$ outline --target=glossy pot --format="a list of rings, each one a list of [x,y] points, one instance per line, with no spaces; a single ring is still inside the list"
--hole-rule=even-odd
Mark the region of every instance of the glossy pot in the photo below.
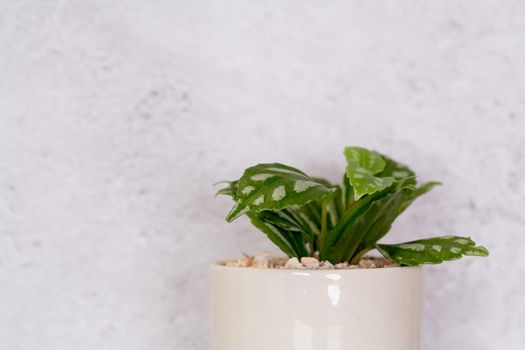
[[[422,298],[422,267],[393,267],[373,269],[338,270],[297,270],[227,267],[220,264],[211,266],[212,288],[213,338],[215,350],[394,350],[419,350],[420,320]]]

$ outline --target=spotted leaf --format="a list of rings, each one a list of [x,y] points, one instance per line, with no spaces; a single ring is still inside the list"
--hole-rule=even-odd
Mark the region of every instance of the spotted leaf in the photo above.
[[[387,176],[383,177],[379,175],[385,168],[386,164],[385,160],[376,152],[359,147],[348,147],[343,151],[347,161],[347,169],[346,173],[350,183],[354,191],[354,199],[359,200],[362,196],[380,191],[388,187],[394,183],[394,176]]]
[[[266,210],[278,210],[292,206],[301,206],[313,201],[317,201],[326,197],[336,190],[308,176],[303,172],[295,168],[278,163],[272,163],[270,164],[260,164],[246,169],[243,175],[239,180],[237,186],[236,199],[236,203],[226,218],[229,223],[241,215],[249,211],[257,213]]]
[[[376,247],[381,254],[393,262],[402,265],[438,264],[446,261],[459,259],[463,256],[488,256],[488,250],[482,246],[476,246],[474,241],[468,237],[452,236],[443,236],[432,238],[419,240],[398,244],[376,244]]]
[[[380,177],[393,177],[394,179],[398,179],[411,178],[408,182],[414,185],[416,182],[415,177],[415,173],[409,168],[405,165],[394,160],[382,154],[381,155],[385,163],[383,170],[379,174]],[[407,181],[404,182],[407,183]]]
[[[236,198],[236,194],[238,186],[238,181],[223,181],[215,184],[224,183],[228,185],[227,186],[221,189],[216,192],[216,196],[219,195],[224,195],[232,197],[235,201]]]

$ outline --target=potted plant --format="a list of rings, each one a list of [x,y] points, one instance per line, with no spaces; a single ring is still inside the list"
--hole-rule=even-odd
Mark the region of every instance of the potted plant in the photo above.
[[[417,183],[415,173],[407,167],[377,152],[359,147],[349,147],[344,149],[347,165],[341,185],[335,185],[321,178],[310,177],[300,170],[280,163],[261,164],[248,168],[238,180],[230,182],[218,194],[228,195],[236,202],[226,218],[229,223],[242,215],[247,216],[255,227],[264,233],[287,257],[283,258],[261,255],[212,265],[213,323],[215,350],[343,350],[419,350],[419,335],[422,294],[422,264],[435,264],[460,258],[465,255],[488,256],[488,251],[467,237],[443,236],[396,244],[378,243],[388,232],[393,222],[415,199],[431,190],[438,182]],[[365,257],[373,248],[384,257]]]

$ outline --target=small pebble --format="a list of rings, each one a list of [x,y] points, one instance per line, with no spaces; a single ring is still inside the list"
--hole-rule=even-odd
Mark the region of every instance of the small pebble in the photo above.
[[[245,258],[227,262],[226,265],[226,266],[235,267],[251,267],[252,261],[252,259],[248,257],[245,257]]]
[[[335,264],[335,268],[338,269],[343,269],[348,268],[349,264],[346,262],[341,263]]]
[[[296,257],[293,257],[288,260],[284,266],[285,269],[303,269],[305,268],[299,261]]]
[[[302,265],[308,269],[315,269],[319,268],[320,263],[319,262],[316,258],[310,257],[302,257],[300,262],[301,262]]]
[[[320,266],[319,269],[323,270],[327,270],[334,269],[334,265],[328,261],[323,261]]]
[[[256,255],[253,260],[253,262],[252,267],[259,268],[269,268],[269,261],[267,256],[263,255]]]
[[[230,267],[238,267],[238,261],[229,261],[225,263],[225,266]]]
[[[363,259],[359,261],[359,267],[364,268],[376,268],[376,266],[374,262],[372,260],[368,259]]]

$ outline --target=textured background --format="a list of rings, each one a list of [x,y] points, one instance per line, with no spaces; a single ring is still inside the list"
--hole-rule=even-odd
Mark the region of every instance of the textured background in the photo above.
[[[279,161],[300,167],[309,173],[338,180],[344,166],[341,150],[346,144],[374,147],[410,164],[426,180],[437,179],[446,184],[420,200],[396,224],[388,240],[398,241],[435,234],[469,234],[492,250],[490,259],[472,258],[428,268],[423,346],[425,350],[505,349],[516,350],[525,348],[525,260],[519,257],[525,250],[524,213],[525,185],[521,179],[525,171],[525,3],[521,1],[293,1],[235,2],[213,1],[0,1],[0,349],[5,350],[128,350],[209,349],[207,264],[216,259],[272,248],[244,219],[227,226],[223,219],[231,204],[227,198],[213,199],[213,181],[238,178],[243,168],[258,162]]]

